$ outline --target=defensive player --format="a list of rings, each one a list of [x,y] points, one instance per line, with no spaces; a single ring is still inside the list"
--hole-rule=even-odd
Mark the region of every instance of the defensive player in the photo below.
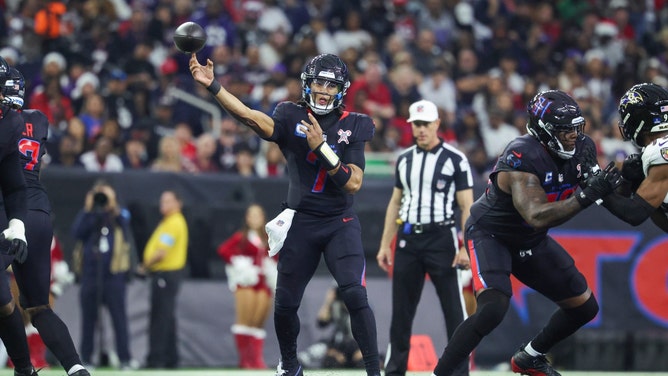
[[[27,254],[27,246],[24,222],[27,210],[26,205],[26,185],[21,169],[17,147],[18,137],[15,130],[23,124],[23,120],[20,114],[2,103],[4,99],[0,89],[0,185],[4,207],[4,213],[9,220],[4,219],[2,225],[8,226],[0,235],[0,252],[11,257],[3,257],[3,270],[14,260],[16,265],[25,261]],[[37,375],[31,363],[22,317],[12,296],[7,276],[0,276],[0,338],[4,344],[15,368],[14,372],[16,376],[24,376]],[[0,84],[3,88],[9,74],[9,67],[6,61],[0,57]]]
[[[453,375],[457,365],[469,355],[483,338],[501,323],[509,306],[512,293],[510,274],[528,286],[555,302],[559,307],[547,324],[528,344],[522,346],[512,357],[511,365],[514,372],[530,375],[559,375],[546,360],[545,354],[555,345],[595,317],[598,311],[598,305],[584,278],[565,249],[548,235],[548,229],[566,221],[588,206],[610,193],[622,179],[612,165],[594,175],[588,171],[596,170],[594,142],[582,132],[586,123],[576,102],[564,92],[552,90],[538,93],[528,104],[528,134],[517,138],[509,143],[497,162],[485,192],[472,206],[471,215],[466,225],[465,241],[470,255],[473,281],[477,296],[477,311],[458,327],[434,370],[434,376]],[[574,193],[587,176],[586,186],[578,194]]]
[[[47,194],[40,182],[39,177],[42,158],[46,151],[45,149],[49,124],[46,116],[38,110],[21,110],[24,104],[25,83],[23,75],[16,69],[10,68],[7,80],[2,88],[2,106],[22,115],[22,121],[13,124],[21,165],[27,188],[27,210],[25,234],[29,245],[27,257],[23,263],[13,262],[12,267],[20,293],[21,304],[30,317],[32,325],[37,329],[45,344],[60,362],[69,375],[82,376],[90,376],[82,365],[67,327],[51,308],[49,302],[49,296],[51,285],[51,247],[53,231],[50,215],[51,207]]]
[[[658,85],[651,83],[642,83],[632,87],[621,98],[618,109],[621,118],[619,127],[624,139],[632,141],[635,145],[642,149],[642,155],[635,154],[630,156],[625,161],[622,168],[622,176],[631,182],[631,192],[630,196],[617,194],[608,196],[604,201],[604,206],[617,217],[635,226],[650,218],[661,229],[668,233],[668,90]]]
[[[297,312],[306,286],[316,270],[322,255],[338,286],[339,292],[350,314],[353,334],[362,352],[367,375],[373,376],[380,375],[375,317],[368,302],[365,284],[365,259],[361,239],[361,227],[357,216],[352,208],[353,196],[361,187],[365,165],[364,146],[372,137],[375,129],[371,118],[365,115],[343,111],[341,104],[349,85],[348,68],[339,57],[329,54],[318,55],[308,62],[301,76],[303,88],[302,99],[299,103],[285,102],[279,104],[271,117],[249,108],[220,85],[214,77],[213,62],[209,59],[206,66],[200,65],[195,54],[191,55],[189,67],[194,79],[207,88],[226,111],[236,119],[256,132],[260,137],[278,144],[288,162],[289,186],[286,209],[267,225],[270,242],[270,254],[282,247],[278,262],[278,277],[275,298],[274,321],[281,354],[277,375],[291,376],[304,374],[296,353],[300,324]]]

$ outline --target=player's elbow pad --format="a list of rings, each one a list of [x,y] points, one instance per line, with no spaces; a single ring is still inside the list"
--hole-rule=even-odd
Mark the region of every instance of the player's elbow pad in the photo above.
[[[638,226],[651,216],[656,209],[640,196],[634,194],[629,198],[614,194],[604,198],[604,206],[618,218],[633,226]]]

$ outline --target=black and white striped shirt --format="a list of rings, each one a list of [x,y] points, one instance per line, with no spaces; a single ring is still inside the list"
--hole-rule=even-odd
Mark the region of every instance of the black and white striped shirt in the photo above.
[[[402,221],[414,224],[425,224],[436,223],[453,220],[456,206],[456,191],[473,188],[473,180],[468,160],[464,154],[454,147],[445,142],[441,143],[428,152],[415,145],[409,148],[400,155],[397,161],[395,175],[395,187],[403,190],[402,202],[399,214]]]

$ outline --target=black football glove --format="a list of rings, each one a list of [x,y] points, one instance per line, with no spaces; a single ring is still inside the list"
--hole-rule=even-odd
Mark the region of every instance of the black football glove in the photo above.
[[[13,256],[16,261],[20,263],[25,262],[28,254],[27,243],[25,237],[25,228],[22,221],[16,218],[10,220],[8,228],[0,233],[0,243],[2,243],[2,252]]]
[[[576,197],[577,201],[585,208],[594,203],[600,204],[599,200],[611,193],[621,184],[622,180],[621,174],[615,166],[614,162],[610,162],[605,168],[589,178],[587,181],[587,185]]]
[[[587,181],[586,180],[600,171],[600,168],[598,164],[598,155],[596,147],[593,142],[589,142],[584,144],[583,150],[579,153],[579,157],[582,171],[583,175],[583,180]]]
[[[634,193],[645,178],[643,168],[641,154],[632,154],[627,156],[623,162],[621,172],[622,177],[627,181],[631,183],[631,188]]]

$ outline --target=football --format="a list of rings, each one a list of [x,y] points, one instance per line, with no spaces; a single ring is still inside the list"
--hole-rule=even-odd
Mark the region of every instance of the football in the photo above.
[[[189,54],[200,51],[206,43],[207,37],[203,28],[199,24],[192,22],[185,22],[177,27],[174,33],[173,39],[177,49],[185,54]]]

